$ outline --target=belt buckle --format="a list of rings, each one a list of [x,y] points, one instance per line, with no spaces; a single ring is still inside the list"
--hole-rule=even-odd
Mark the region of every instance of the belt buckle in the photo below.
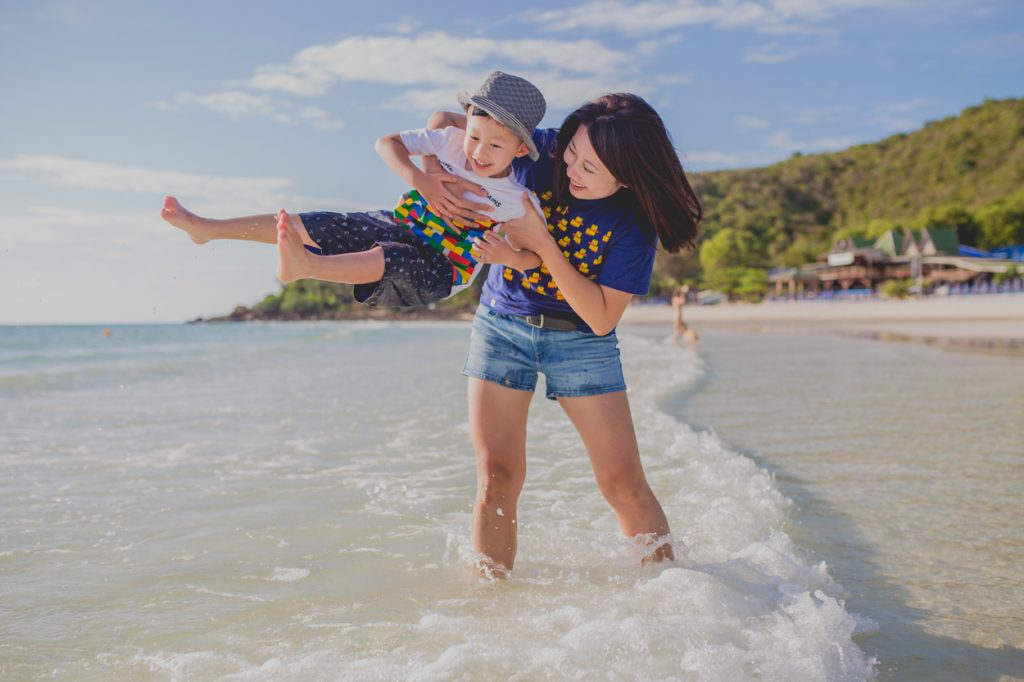
[[[525,318],[526,322],[531,326],[539,329],[544,327],[544,314],[539,314],[541,315],[527,316]]]

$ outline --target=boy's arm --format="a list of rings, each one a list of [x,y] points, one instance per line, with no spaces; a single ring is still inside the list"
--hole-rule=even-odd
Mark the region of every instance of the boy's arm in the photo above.
[[[456,127],[465,130],[467,125],[467,119],[465,115],[452,112],[443,111],[439,111],[433,113],[428,120],[427,128],[432,129],[441,129],[449,127]]]
[[[389,168],[409,186],[418,187],[417,183],[423,184],[423,177],[427,174],[412,162],[410,153],[401,140],[401,135],[397,133],[379,138],[375,145],[375,150]]]

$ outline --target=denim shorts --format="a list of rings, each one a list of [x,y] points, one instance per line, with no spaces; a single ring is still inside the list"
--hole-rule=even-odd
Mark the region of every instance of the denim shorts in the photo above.
[[[355,285],[353,291],[356,300],[369,306],[406,307],[426,305],[447,297],[451,292],[453,280],[453,267],[446,258],[404,227],[395,222],[390,213],[382,211],[365,213],[356,212],[348,213],[313,212],[299,214],[307,232],[320,248],[321,255],[330,255],[366,251],[378,245],[382,247],[385,263],[382,279],[378,282]]]
[[[615,331],[603,337],[589,332],[567,331],[533,327],[519,317],[496,312],[483,303],[478,307],[473,323],[468,357],[462,374],[519,390],[534,392],[539,372],[545,375],[546,397],[553,400],[562,397],[583,397],[626,390],[617,339]]]

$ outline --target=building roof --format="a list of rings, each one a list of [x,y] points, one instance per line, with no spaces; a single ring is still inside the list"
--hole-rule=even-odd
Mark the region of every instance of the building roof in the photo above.
[[[874,247],[891,257],[904,254],[904,246],[906,239],[904,232],[895,230],[888,230],[874,242]]]
[[[921,252],[926,255],[945,254],[957,254],[959,251],[959,239],[955,228],[934,227],[923,230],[920,235],[919,241]]]

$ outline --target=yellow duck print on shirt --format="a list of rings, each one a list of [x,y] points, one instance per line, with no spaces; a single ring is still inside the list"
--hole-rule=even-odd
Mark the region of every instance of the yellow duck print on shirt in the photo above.
[[[572,215],[568,206],[556,206],[551,203],[552,191],[547,191],[540,194],[544,215],[549,218],[555,217],[547,223],[548,231],[552,233],[565,258],[582,274],[592,280],[597,277],[604,259],[604,249],[611,237],[613,231],[584,219],[587,213]],[[548,268],[542,264],[539,268],[523,273],[504,267],[503,278],[509,281],[518,281],[522,287],[540,295],[560,301],[566,300],[554,281]]]

